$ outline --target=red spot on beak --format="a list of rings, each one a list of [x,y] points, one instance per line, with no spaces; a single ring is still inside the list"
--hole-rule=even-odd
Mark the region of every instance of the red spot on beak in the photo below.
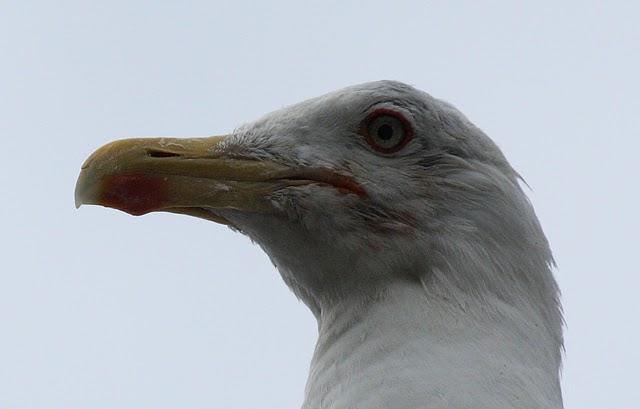
[[[109,176],[105,178],[103,183],[102,202],[103,205],[121,210],[136,216],[145,214],[162,208],[166,206],[168,199],[168,185],[166,179],[162,177],[142,174],[134,174],[132,175],[119,175]]]

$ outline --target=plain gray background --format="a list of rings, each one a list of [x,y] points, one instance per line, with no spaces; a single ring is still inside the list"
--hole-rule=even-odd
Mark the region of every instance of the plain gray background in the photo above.
[[[100,207],[73,208],[73,188],[81,163],[96,148],[111,139],[134,136],[187,136],[221,134],[268,111],[348,85],[378,79],[399,79],[453,103],[497,142],[531,187],[530,195],[555,252],[567,323],[563,385],[566,408],[638,408],[639,403],[638,186],[640,34],[638,2],[542,2],[324,1],[320,2],[164,1],[5,1],[0,2],[1,267],[0,276],[0,408],[295,408],[300,405],[316,331],[311,314],[289,292],[264,254],[247,239],[213,223],[175,215],[153,214],[138,218]]]

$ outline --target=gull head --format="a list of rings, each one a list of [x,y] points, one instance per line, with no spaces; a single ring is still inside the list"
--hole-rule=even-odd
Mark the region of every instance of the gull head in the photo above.
[[[84,164],[76,187],[76,204],[97,204],[139,215],[155,211],[166,211],[194,216],[222,223],[250,237],[265,250],[291,289],[318,315],[324,306],[358,293],[374,296],[392,282],[401,281],[424,288],[427,296],[450,298],[462,303],[469,299],[490,299],[514,305],[525,303],[547,319],[550,331],[560,336],[560,319],[557,287],[549,269],[554,260],[531,205],[519,184],[519,178],[494,142],[451,105],[401,82],[380,81],[353,86],[275,111],[224,136],[203,138],[143,138],[115,141],[99,149]]]

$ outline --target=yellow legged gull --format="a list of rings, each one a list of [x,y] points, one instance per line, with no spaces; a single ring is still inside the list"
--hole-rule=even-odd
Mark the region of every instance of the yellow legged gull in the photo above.
[[[449,408],[499,409],[514,408],[562,408],[559,377],[562,343],[562,321],[558,289],[551,271],[553,257],[533,209],[518,183],[519,178],[496,145],[454,107],[408,85],[392,81],[380,81],[353,86],[276,111],[225,136],[187,139],[145,138],[116,141],[97,150],[84,164],[76,186],[76,204],[99,204],[139,215],[155,211],[180,213],[224,223],[250,237],[265,250],[292,291],[310,308],[318,322],[319,334],[305,393],[304,409]]]

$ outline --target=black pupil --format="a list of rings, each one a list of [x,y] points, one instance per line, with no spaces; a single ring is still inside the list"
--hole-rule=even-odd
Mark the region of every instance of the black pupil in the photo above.
[[[383,124],[378,128],[377,132],[377,136],[381,139],[387,141],[393,137],[393,127],[387,124]]]

